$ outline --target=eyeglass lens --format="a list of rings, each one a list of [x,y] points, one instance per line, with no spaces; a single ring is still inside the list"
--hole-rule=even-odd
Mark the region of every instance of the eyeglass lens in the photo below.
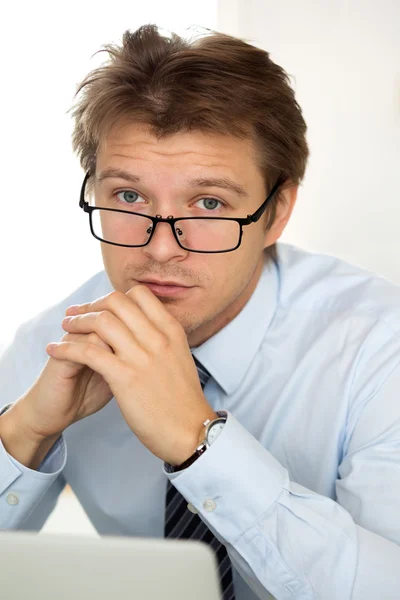
[[[240,226],[237,222],[224,219],[197,218],[177,220],[174,227],[181,246],[188,250],[213,251],[222,251],[235,248],[239,244]],[[153,222],[146,216],[121,212],[116,212],[96,208],[92,213],[92,228],[97,238],[111,243],[129,246],[142,246],[147,244],[153,228]]]

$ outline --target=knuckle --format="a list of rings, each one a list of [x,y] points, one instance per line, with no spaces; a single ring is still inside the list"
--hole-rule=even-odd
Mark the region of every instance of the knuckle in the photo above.
[[[96,321],[100,323],[100,325],[109,325],[112,318],[112,316],[110,312],[105,310],[97,313],[96,314],[96,318],[95,316]]]
[[[117,307],[121,300],[121,296],[125,296],[122,292],[115,290],[109,294],[107,303],[111,308]]]
[[[137,369],[141,372],[150,370],[154,364],[152,356],[152,353],[150,353],[146,350],[139,350],[135,357]],[[127,360],[123,358],[122,363],[128,368],[129,364]]]
[[[82,348],[82,354],[84,358],[92,358],[96,350],[95,351],[95,346],[92,344],[86,343],[88,344],[84,344]]]
[[[155,337],[154,342],[154,347],[156,352],[159,353],[165,353],[169,352],[171,346],[169,338],[165,335],[161,333]]]
[[[102,349],[111,350],[110,346],[105,342],[96,333],[92,333],[88,335],[88,339],[87,340],[89,344],[102,348]]]
[[[87,334],[87,339],[88,343],[94,344],[98,344],[101,339],[96,333],[92,332],[89,334]]]

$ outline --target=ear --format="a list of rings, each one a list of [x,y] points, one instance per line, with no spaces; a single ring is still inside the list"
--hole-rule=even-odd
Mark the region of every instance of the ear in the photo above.
[[[280,192],[280,199],[276,209],[276,216],[273,224],[265,236],[264,248],[265,248],[275,243],[281,236],[290,218],[297,199],[299,185],[291,185]]]

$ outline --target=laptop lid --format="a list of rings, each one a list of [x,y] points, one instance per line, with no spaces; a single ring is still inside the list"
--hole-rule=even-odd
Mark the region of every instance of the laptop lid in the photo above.
[[[163,539],[104,536],[100,538],[18,531],[1,531],[0,536],[0,597],[9,600],[96,600],[109,600],[114,597],[124,600],[221,600],[217,562],[213,551],[203,542],[188,540],[167,540]]]

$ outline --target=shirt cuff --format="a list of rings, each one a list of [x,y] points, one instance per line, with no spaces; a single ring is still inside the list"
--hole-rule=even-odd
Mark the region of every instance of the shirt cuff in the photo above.
[[[8,478],[1,478],[0,487],[0,494],[21,475],[33,477],[37,480],[49,481],[49,478],[54,479],[61,473],[65,466],[67,461],[67,447],[62,434],[55,443],[41,463],[37,470],[31,469],[21,463],[8,453],[4,447],[0,438],[0,465],[3,465],[2,475],[7,472]]]
[[[62,433],[44,458],[35,473],[40,472],[46,474],[59,475],[65,466],[67,457],[67,450],[65,441]],[[11,456],[5,449],[0,439],[0,444],[1,448],[13,465],[23,471],[33,471],[22,464]],[[0,408],[0,416],[4,414],[14,403],[10,403]]]
[[[218,532],[226,542],[233,544],[275,501],[284,487],[289,485],[288,472],[233,416],[229,411],[225,411],[227,415],[227,420],[221,433],[210,447],[188,468],[176,473],[169,473],[163,465],[163,471],[182,495],[195,508],[214,534]]]

